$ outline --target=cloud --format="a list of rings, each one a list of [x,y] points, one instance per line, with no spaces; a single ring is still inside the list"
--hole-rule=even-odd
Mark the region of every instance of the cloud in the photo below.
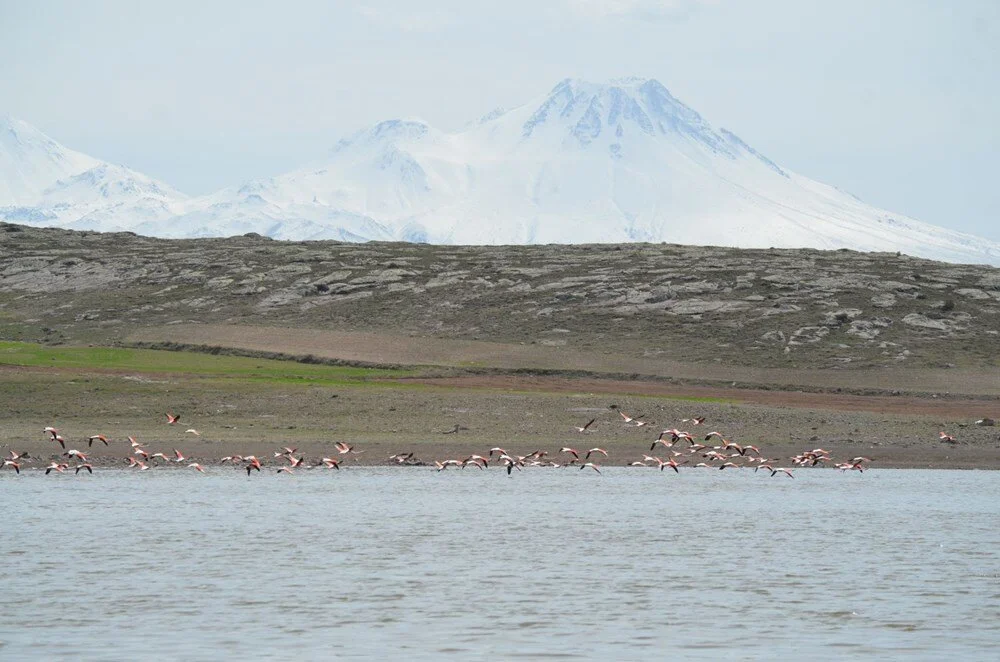
[[[718,4],[718,0],[564,0],[566,7],[579,18],[592,20],[625,19],[663,21],[663,20],[676,21],[685,19],[703,6]]]
[[[457,21],[457,16],[451,11],[444,9],[434,9],[414,10],[382,3],[380,4],[366,4],[356,7],[355,11],[361,16],[374,23],[406,32],[434,32],[454,25]]]

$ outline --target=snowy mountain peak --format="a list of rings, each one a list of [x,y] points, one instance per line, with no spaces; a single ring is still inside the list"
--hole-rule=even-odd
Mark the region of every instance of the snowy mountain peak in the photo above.
[[[382,145],[421,139],[431,131],[431,127],[424,121],[417,119],[395,119],[382,121],[367,129],[359,131],[349,138],[343,139],[333,148],[333,153],[342,150],[350,146],[380,144]]]
[[[123,229],[127,223],[163,219],[178,213],[180,204],[187,197],[166,185],[123,166],[110,164],[66,148],[30,124],[7,115],[0,118],[0,220],[54,224],[81,229]]]
[[[526,140],[542,127],[568,127],[570,135],[581,145],[588,145],[604,134],[619,138],[627,134],[637,132],[647,135],[675,132],[698,136],[705,133],[706,124],[699,115],[672,96],[665,86],[653,79],[637,78],[614,79],[606,83],[594,83],[578,79],[565,79],[555,86],[523,125],[522,135]],[[718,142],[717,137],[712,136],[708,142]]]
[[[154,236],[179,237],[222,236],[255,232],[281,239],[396,240],[450,244],[607,243],[643,241],[749,247],[802,247],[901,252],[941,260],[1000,264],[1000,244],[916,221],[870,206],[839,190],[785,170],[731,132],[714,126],[653,78],[627,78],[598,83],[569,78],[529,103],[489,113],[454,133],[443,132],[418,119],[389,119],[353,134],[306,167],[190,199],[144,175],[70,151],[23,122],[7,119],[0,123],[0,220],[85,229],[126,229]]]
[[[47,188],[60,179],[71,176],[98,165],[99,161],[83,154],[67,149],[28,123],[4,114],[0,119],[0,206],[7,204],[19,205],[29,204]]]

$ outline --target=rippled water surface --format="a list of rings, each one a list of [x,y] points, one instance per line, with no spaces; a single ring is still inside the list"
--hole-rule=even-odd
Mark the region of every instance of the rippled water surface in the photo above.
[[[994,659],[1000,640],[1000,472],[872,470],[863,474],[803,470],[792,479],[736,472],[690,470],[679,475],[639,469],[605,469],[604,474],[556,469],[528,470],[510,477],[499,471],[353,468],[345,471],[251,476],[233,471],[100,471],[91,477],[0,474],[4,518],[0,538],[0,659],[165,659],[382,657],[480,659],[544,657],[622,659],[785,657],[789,659],[907,656],[923,659]]]

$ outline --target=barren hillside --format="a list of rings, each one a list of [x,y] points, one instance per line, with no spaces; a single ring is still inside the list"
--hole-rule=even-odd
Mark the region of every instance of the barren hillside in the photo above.
[[[548,347],[549,355],[602,356],[753,367],[855,370],[863,368],[925,368],[991,370],[1000,354],[1000,269],[929,261],[896,254],[806,250],[751,250],[659,244],[470,247],[396,243],[278,242],[254,235],[224,239],[160,240],[125,233],[103,234],[0,224],[0,339],[66,343],[114,344],[150,330],[205,324],[272,326]]]

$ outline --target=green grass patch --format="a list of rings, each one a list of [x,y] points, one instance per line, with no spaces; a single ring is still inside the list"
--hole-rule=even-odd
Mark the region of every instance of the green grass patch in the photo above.
[[[292,361],[223,355],[216,355],[194,352],[102,347],[52,347],[20,342],[0,342],[0,365],[88,370],[118,370],[145,373],[173,373],[218,378],[227,378],[292,384],[299,383],[332,383],[359,382],[372,378],[401,377],[412,375],[415,371],[405,370],[301,363]]]

